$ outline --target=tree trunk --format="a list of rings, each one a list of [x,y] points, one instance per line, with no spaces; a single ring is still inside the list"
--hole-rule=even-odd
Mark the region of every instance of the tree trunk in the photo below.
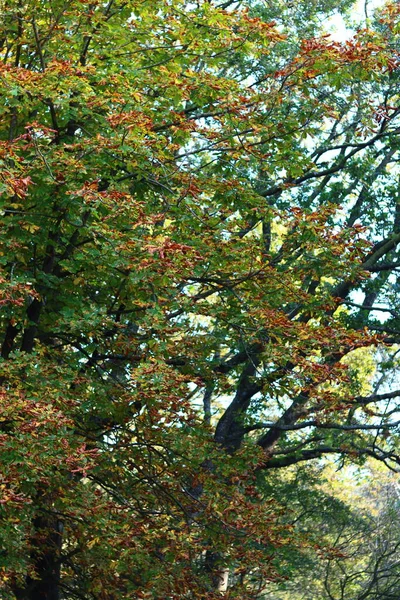
[[[221,564],[222,560],[222,556],[219,552],[215,552],[208,550],[205,557],[205,571],[209,574],[213,591],[221,592],[226,591],[228,587],[229,569]]]
[[[62,535],[63,527],[62,522],[52,516],[38,515],[33,521],[34,532],[32,539],[31,561],[35,569],[35,573],[33,577],[28,575],[24,587],[18,587],[15,591],[16,600],[60,600],[60,569],[61,563],[60,558],[62,542]]]

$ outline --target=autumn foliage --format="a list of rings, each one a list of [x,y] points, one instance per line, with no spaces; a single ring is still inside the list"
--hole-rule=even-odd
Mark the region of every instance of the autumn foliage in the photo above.
[[[400,393],[385,384],[396,364],[390,357],[382,368],[385,375],[374,388],[370,376],[361,376],[357,357],[369,357],[379,371],[379,347],[389,353],[399,339],[397,270],[400,221],[398,178],[398,4],[388,4],[371,23],[342,43],[317,28],[320,16],[333,10],[329,3],[303,3],[291,8],[274,1],[268,9],[256,3],[112,0],[108,2],[3,0],[0,28],[0,224],[1,389],[0,396],[0,540],[0,596],[6,600],[260,599],[269,582],[284,582],[289,576],[290,551],[330,552],[289,520],[286,504],[271,492],[276,470],[329,456],[359,464],[370,456],[395,470],[400,464],[395,435],[397,424],[393,402]]]

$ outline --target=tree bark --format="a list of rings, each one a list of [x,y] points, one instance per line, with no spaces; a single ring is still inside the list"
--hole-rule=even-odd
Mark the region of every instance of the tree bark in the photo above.
[[[31,560],[34,566],[35,572],[33,577],[28,574],[24,587],[18,587],[15,591],[17,600],[60,600],[60,572],[61,562],[60,558],[62,542],[62,536],[63,526],[61,521],[54,517],[42,514],[36,516],[33,521],[34,535],[32,539],[32,543]]]
[[[213,591],[222,592],[228,590],[229,569],[221,564],[222,559],[222,555],[218,552],[214,552],[211,550],[207,550],[205,558],[205,571],[209,574]]]

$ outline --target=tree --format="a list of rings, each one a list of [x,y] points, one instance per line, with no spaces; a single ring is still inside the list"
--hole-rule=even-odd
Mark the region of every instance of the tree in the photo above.
[[[301,467],[292,472],[292,477],[296,477],[297,485],[293,486],[287,481],[287,494],[291,508],[291,517],[299,530],[299,535],[306,529],[312,528],[318,548],[318,553],[304,547],[303,556],[297,556],[298,567],[285,582],[270,583],[266,589],[265,599],[284,600],[291,598],[305,600],[318,597],[327,600],[340,600],[351,599],[364,600],[393,599],[397,597],[399,588],[399,570],[398,491],[396,481],[386,475],[370,462],[362,468],[357,481],[350,470],[345,470],[333,479],[326,466],[313,475],[317,477],[317,485],[312,485],[310,474]],[[296,564],[291,559],[290,564]]]
[[[398,4],[387,4],[370,27],[361,29],[343,45],[318,32],[319,17],[332,11],[331,3],[307,3],[282,11],[280,2],[263,7],[238,3],[117,1],[3,1],[1,31],[1,293],[1,341],[2,565],[2,597],[20,600],[72,598],[258,598],[268,580],[282,577],[276,557],[295,540],[292,529],[280,521],[280,500],[266,497],[262,483],[274,470],[329,455],[360,462],[371,456],[395,470],[398,466],[396,400],[400,392],[383,387],[394,368],[399,329],[397,276],[400,214],[398,192]],[[365,393],[353,352],[366,347],[383,372],[375,388]],[[298,17],[308,15],[307,27]]]

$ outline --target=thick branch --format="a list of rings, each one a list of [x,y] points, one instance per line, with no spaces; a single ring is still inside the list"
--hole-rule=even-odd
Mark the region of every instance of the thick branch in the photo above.
[[[241,418],[248,408],[252,397],[261,390],[261,384],[258,382],[254,382],[250,379],[255,375],[260,359],[256,356],[252,361],[248,363],[244,369],[240,378],[235,396],[218,423],[215,434],[215,441],[231,451],[235,450],[239,448],[245,432],[241,422]]]
[[[294,424],[304,413],[304,406],[308,399],[308,394],[304,393],[297,396],[291,405],[276,422],[267,433],[260,437],[257,444],[267,451],[272,450],[280,438],[283,431]]]
[[[273,457],[267,460],[261,468],[265,469],[280,468],[321,457],[330,454],[336,454],[355,457],[369,456],[384,463],[387,467],[396,472],[400,472],[400,468],[393,467],[393,462],[400,466],[400,458],[392,453],[384,451],[378,448],[373,449],[369,448],[343,447],[339,448],[331,446],[323,445],[312,449],[304,450],[285,456],[277,457]]]

